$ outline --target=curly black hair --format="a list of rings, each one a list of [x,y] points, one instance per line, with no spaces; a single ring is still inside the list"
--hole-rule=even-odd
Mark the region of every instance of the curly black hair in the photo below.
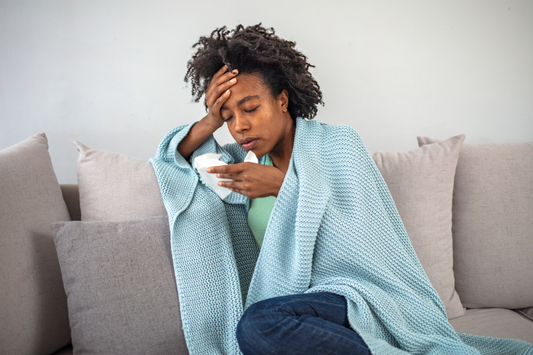
[[[323,104],[320,87],[309,71],[309,67],[315,67],[307,62],[307,57],[295,49],[295,42],[284,40],[276,36],[273,28],[268,29],[258,25],[245,27],[239,24],[234,30],[229,30],[224,26],[213,31],[209,37],[200,37],[199,41],[192,47],[198,49],[187,64],[187,72],[183,81],[192,83],[192,91],[193,99],[196,103],[204,96],[214,74],[224,65],[228,65],[229,70],[238,69],[241,74],[259,74],[270,89],[272,96],[276,98],[284,89],[288,91],[289,101],[288,110],[293,120],[297,117],[311,119],[315,117],[318,104]]]

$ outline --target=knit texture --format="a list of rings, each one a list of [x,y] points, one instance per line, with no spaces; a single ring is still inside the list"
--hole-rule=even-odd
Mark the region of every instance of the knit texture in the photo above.
[[[349,126],[334,126],[298,118],[293,152],[288,170],[273,209],[260,252],[247,223],[248,198],[233,192],[222,201],[204,182],[191,165],[177,151],[177,146],[193,125],[180,126],[168,133],[160,145],[156,157],[152,159],[170,221],[171,243],[184,333],[190,354],[241,354],[235,335],[237,323],[247,307],[260,300],[284,295],[325,291],[343,295],[347,299],[349,323],[361,336],[374,354],[533,354],[533,345],[522,341],[481,337],[456,333],[448,322],[444,306],[429,281],[417,258],[386,185],[357,132]],[[241,162],[246,154],[236,143],[220,147],[211,136],[191,155],[190,162],[198,155],[209,153],[222,153],[221,159],[229,164]]]

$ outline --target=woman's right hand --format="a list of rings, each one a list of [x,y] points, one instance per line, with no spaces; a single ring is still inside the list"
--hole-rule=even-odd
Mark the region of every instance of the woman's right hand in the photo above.
[[[227,71],[228,67],[225,65],[216,73],[215,73],[206,91],[205,97],[208,108],[208,113],[205,118],[209,120],[214,125],[219,128],[224,124],[224,120],[221,114],[221,107],[231,94],[230,87],[234,85],[237,81],[236,77],[238,73],[237,68],[232,71]]]
[[[178,152],[186,159],[212,134],[225,123],[221,113],[221,108],[231,94],[230,89],[237,81],[236,77],[239,71],[226,72],[228,67],[225,65],[214,75],[206,91],[205,97],[208,108],[208,114],[193,126],[187,135],[179,144],[177,148]]]

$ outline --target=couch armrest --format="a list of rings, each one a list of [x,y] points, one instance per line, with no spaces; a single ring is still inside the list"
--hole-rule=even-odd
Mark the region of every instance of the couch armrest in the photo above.
[[[61,190],[62,190],[63,198],[67,206],[70,216],[72,220],[81,220],[81,213],[79,193],[78,184],[60,184]]]

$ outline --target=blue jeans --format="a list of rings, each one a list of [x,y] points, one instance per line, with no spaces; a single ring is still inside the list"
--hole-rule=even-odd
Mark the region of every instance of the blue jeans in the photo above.
[[[347,309],[345,297],[333,293],[323,292],[315,293],[290,295],[263,300],[252,305],[245,311],[237,326],[237,338],[239,346],[244,355],[252,354],[261,355],[270,354],[274,355],[287,354],[294,355],[303,354],[307,355],[318,354],[346,354],[357,355],[370,354],[370,351],[360,336],[350,327],[347,317]]]

